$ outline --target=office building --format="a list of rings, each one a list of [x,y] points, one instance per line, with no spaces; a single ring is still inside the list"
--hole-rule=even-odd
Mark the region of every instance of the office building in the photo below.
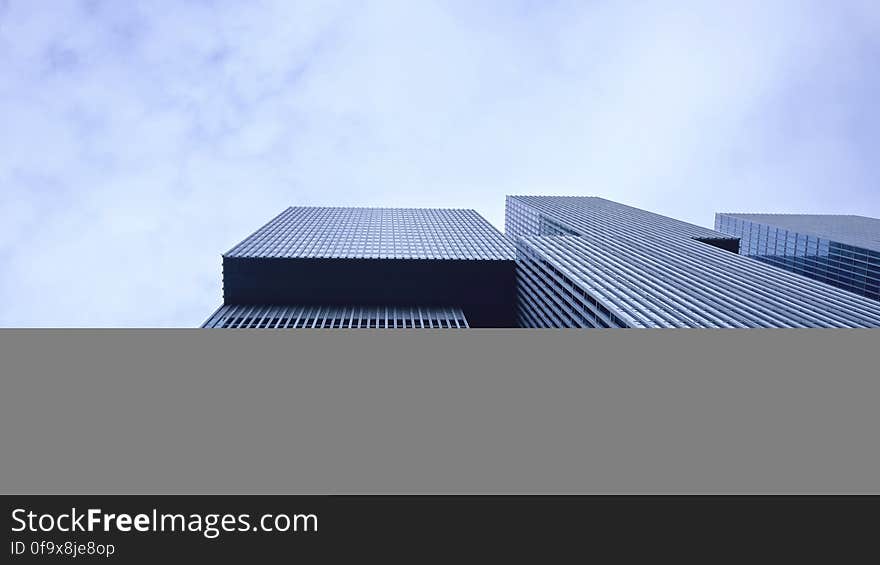
[[[723,328],[880,327],[880,303],[839,288],[740,254],[740,248],[752,249],[752,241],[739,233],[724,233],[596,197],[507,196],[504,235],[472,210],[305,207],[289,208],[223,255],[223,304],[202,326],[214,328],[461,328],[500,327],[569,328]]]
[[[849,215],[759,214],[719,213],[715,217],[715,229],[741,239],[741,253],[758,260],[855,293],[876,300],[880,300],[880,219]]]
[[[880,327],[880,310],[876,302],[738,254],[739,238],[597,197],[509,196],[506,203],[505,233],[515,240],[517,260],[517,321],[523,327],[736,328],[780,327]]]
[[[511,307],[514,299],[514,252],[511,242],[473,210],[310,207],[290,207],[223,255],[224,305],[207,320],[203,327],[411,328],[510,327],[516,322]]]

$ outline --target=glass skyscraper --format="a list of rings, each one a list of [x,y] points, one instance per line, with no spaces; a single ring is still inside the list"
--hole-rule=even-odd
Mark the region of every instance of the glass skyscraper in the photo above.
[[[747,254],[769,241],[767,235],[753,239],[724,220],[713,230],[596,197],[507,196],[504,235],[472,210],[308,207],[290,207],[223,255],[223,304],[202,326],[213,328],[465,328],[470,327],[639,328],[880,327],[880,302],[740,254],[740,245]],[[854,240],[803,239],[803,246],[841,255]],[[801,236],[784,235],[795,251],[801,250]],[[866,251],[863,258],[876,265],[877,254]]]
[[[849,215],[754,214],[718,213],[715,217],[715,227],[718,231],[741,238],[741,254],[876,300],[880,300],[880,219]]]
[[[223,256],[224,305],[205,322],[204,327],[261,328],[307,327],[312,328],[413,328],[508,327],[516,322],[510,306],[514,299],[514,254],[512,242],[473,210],[312,207],[289,207]]]
[[[725,328],[790,327],[880,327],[880,308],[876,302],[738,254],[739,238],[596,197],[507,196],[505,233],[515,240],[517,261],[517,318],[523,327],[621,327],[644,328],[679,327]]]

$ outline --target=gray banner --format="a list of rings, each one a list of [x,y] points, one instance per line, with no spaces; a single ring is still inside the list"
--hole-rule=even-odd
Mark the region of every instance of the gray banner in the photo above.
[[[0,330],[0,493],[811,493],[880,492],[879,330],[291,330]]]

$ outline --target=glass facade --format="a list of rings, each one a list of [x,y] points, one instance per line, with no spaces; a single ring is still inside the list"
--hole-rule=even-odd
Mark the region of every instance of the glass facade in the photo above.
[[[596,197],[507,196],[504,235],[472,210],[314,207],[290,207],[223,255],[223,304],[202,326],[208,328],[430,328],[524,327],[549,328],[739,328],[880,327],[880,303],[876,299],[880,253],[873,221],[811,219],[810,227],[825,226],[822,233],[801,228],[806,220],[786,216],[785,225],[760,222],[754,217],[718,214],[714,230]]]
[[[755,214],[718,213],[715,218],[715,226],[718,231],[741,238],[741,253],[758,260],[855,293],[876,300],[880,300],[880,220],[858,216]]]
[[[603,199],[589,197],[508,196],[506,204],[505,231],[515,241],[517,260],[517,322],[524,327],[644,328],[675,327],[736,328],[775,327],[880,327],[880,307],[870,300],[736,254],[739,238]]]
[[[335,329],[372,328],[465,328],[469,327],[463,312],[460,308],[425,307],[369,306],[330,307],[317,305],[310,306],[244,305],[223,305],[203,324],[203,328],[264,329],[317,328]]]
[[[226,254],[230,257],[363,259],[423,259],[508,260],[512,257],[512,247],[500,232],[473,210],[453,209],[341,208],[337,207],[290,207]]]
[[[515,252],[512,242],[472,209],[433,209],[290,207],[223,255],[224,305],[202,325],[213,328],[423,328],[512,327],[515,322],[512,306],[515,294]]]

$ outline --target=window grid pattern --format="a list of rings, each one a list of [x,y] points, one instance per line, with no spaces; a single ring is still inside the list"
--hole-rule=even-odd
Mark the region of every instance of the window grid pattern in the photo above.
[[[293,305],[223,305],[201,327],[206,328],[253,329],[280,329],[315,328],[334,329],[377,328],[386,329],[423,328],[469,328],[468,323],[461,308],[455,307],[347,306]]]
[[[740,253],[761,261],[852,292],[874,300],[880,300],[880,220],[855,216],[821,216],[766,214],[736,214],[718,213],[715,218],[716,229],[741,238]]]
[[[658,237],[705,239],[736,239],[724,233],[597,197],[555,196],[508,196],[506,201],[505,220],[505,233],[511,237],[527,235],[560,235],[546,229],[551,225],[557,230],[563,230],[569,235],[580,235],[587,229],[600,230],[611,236],[622,230],[631,231],[635,230]]]
[[[514,255],[513,244],[475,211],[462,209],[353,208],[329,207],[290,207],[228,252],[227,257],[288,258],[427,259],[512,260]]]
[[[510,196],[507,201],[505,233],[516,237],[518,314],[520,324],[527,327],[696,327],[719,328],[776,327],[880,327],[880,306],[873,301],[703,243],[699,239],[731,238],[717,232],[597,198]]]

